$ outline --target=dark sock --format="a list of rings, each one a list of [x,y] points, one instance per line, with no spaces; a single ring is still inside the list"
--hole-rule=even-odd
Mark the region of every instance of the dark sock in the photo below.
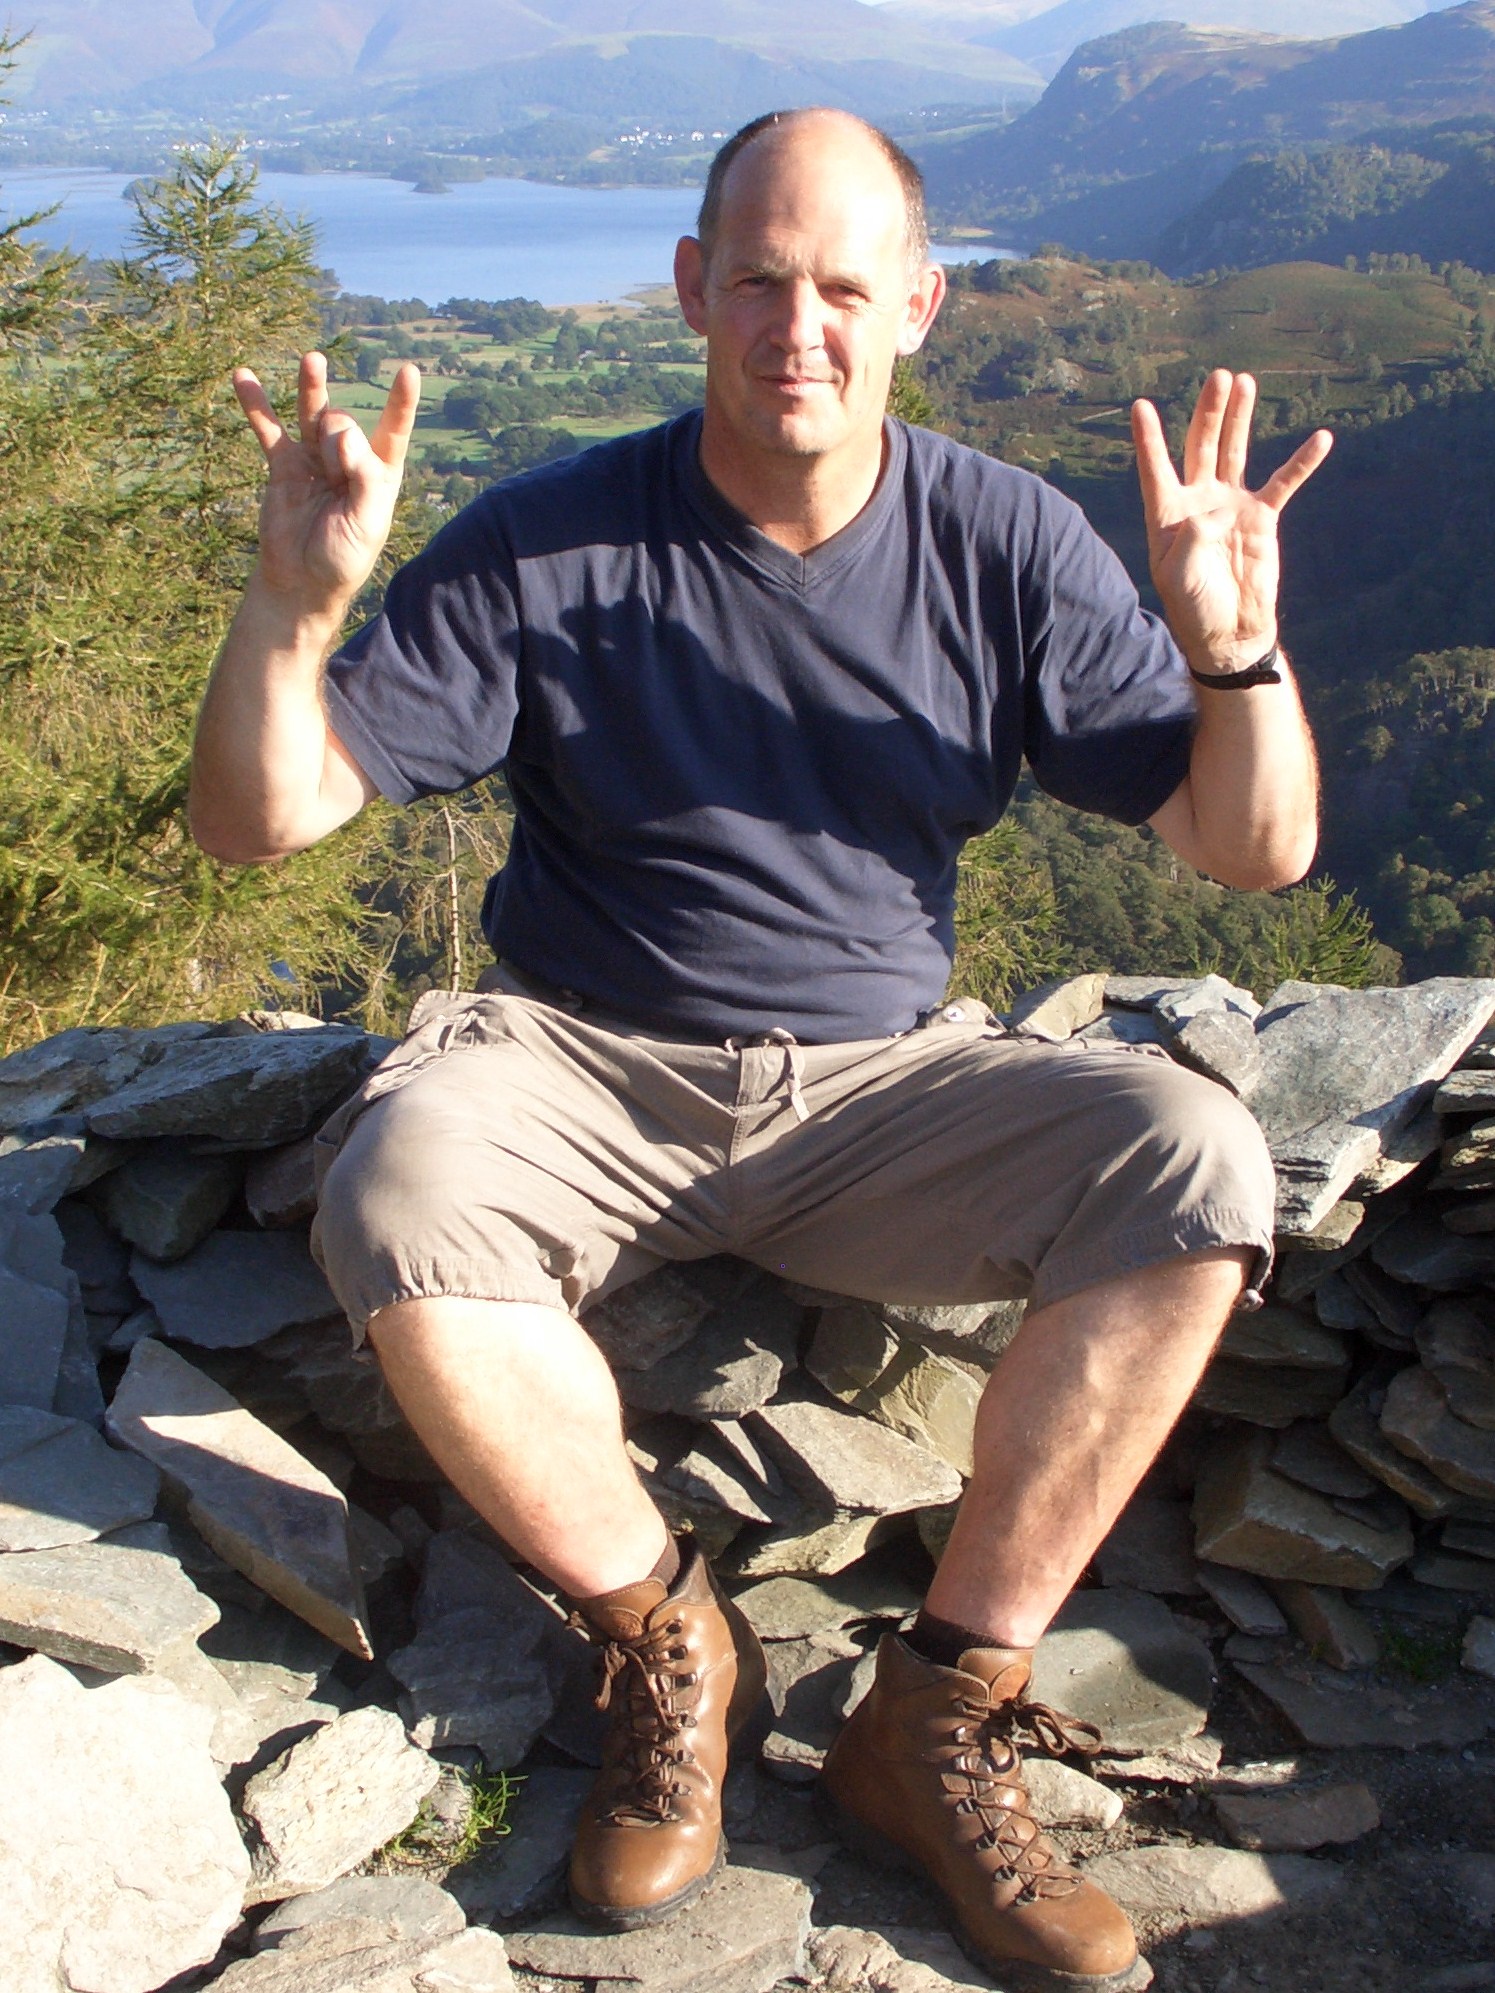
[[[673,1585],[680,1572],[681,1564],[680,1548],[673,1534],[667,1536],[665,1549],[648,1575],[649,1579],[660,1581],[668,1591]]]
[[[940,1666],[958,1668],[963,1654],[974,1648],[990,1647],[996,1644],[988,1637],[939,1618],[921,1609],[912,1627],[904,1636],[906,1643],[922,1657]]]

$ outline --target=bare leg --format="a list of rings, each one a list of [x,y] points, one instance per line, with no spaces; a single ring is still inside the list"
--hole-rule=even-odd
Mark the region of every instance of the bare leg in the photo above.
[[[373,1316],[368,1334],[390,1385],[415,1430],[451,1481],[511,1547],[573,1598],[592,1598],[637,1582],[649,1573],[668,1544],[667,1527],[642,1486],[624,1448],[619,1399],[608,1365],[588,1336],[568,1313],[546,1306],[446,1298],[398,1303]]]
[[[993,1646],[1026,1648],[1034,1646],[1162,1445],[1197,1381],[1241,1290],[1248,1252],[1218,1249],[1184,1257],[1095,1286],[1029,1316],[994,1371],[978,1408],[974,1473],[927,1601],[927,1610],[941,1620],[984,1635]]]

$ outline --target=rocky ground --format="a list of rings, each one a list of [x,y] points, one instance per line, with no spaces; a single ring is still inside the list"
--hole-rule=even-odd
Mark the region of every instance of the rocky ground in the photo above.
[[[993,1984],[960,1956],[928,1887],[849,1856],[814,1809],[813,1776],[838,1720],[863,1692],[876,1639],[915,1610],[969,1467],[974,1404],[1020,1316],[1019,1308],[899,1308],[792,1290],[730,1260],[665,1271],[586,1318],[619,1374],[637,1467],[677,1526],[696,1530],[769,1646],[777,1722],[760,1762],[736,1770],[727,1795],[732,1864],[698,1905],[664,1930],[599,1939],[561,1911],[565,1846],[596,1755],[591,1649],[438,1475],[367,1363],[356,1360],[307,1246],[312,1130],[388,1048],[355,1032],[263,1016],[215,1026],[73,1032],[0,1062],[0,1815],[0,1981],[9,1993],[475,1993],[517,1985],[545,1993],[941,1993]],[[1041,1811],[1074,1857],[1133,1912],[1147,1956],[1134,1981],[1184,1993],[1495,1988],[1495,984],[1460,980],[1358,994],[1289,984],[1264,1008],[1212,977],[1185,986],[1090,976],[1023,1000],[1014,1021],[1040,1034],[1157,1045],[1242,1094],[1266,1130],[1280,1169],[1279,1267],[1266,1308],[1235,1319],[1183,1425],[1040,1650],[1033,1694],[1103,1728],[1102,1760],[1031,1766]]]

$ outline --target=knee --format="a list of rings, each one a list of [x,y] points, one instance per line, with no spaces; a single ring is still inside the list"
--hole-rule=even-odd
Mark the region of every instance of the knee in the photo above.
[[[1247,1106],[1220,1084],[1180,1066],[1160,1067],[1160,1079],[1150,1093],[1150,1135],[1181,1187],[1203,1205],[1254,1214],[1265,1231],[1271,1232],[1275,1202],[1275,1173],[1263,1132]]]

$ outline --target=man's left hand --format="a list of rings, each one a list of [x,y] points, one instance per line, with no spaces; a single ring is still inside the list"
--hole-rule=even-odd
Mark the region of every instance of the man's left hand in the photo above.
[[[1145,399],[1133,405],[1132,427],[1143,497],[1151,571],[1171,630],[1190,664],[1200,673],[1229,673],[1250,666],[1271,649],[1277,639],[1278,523],[1282,508],[1327,457],[1333,440],[1328,430],[1315,431],[1256,493],[1248,489],[1244,479],[1257,386],[1251,376],[1217,369],[1204,383],[1186,435],[1182,479],[1170,458],[1157,409]]]

